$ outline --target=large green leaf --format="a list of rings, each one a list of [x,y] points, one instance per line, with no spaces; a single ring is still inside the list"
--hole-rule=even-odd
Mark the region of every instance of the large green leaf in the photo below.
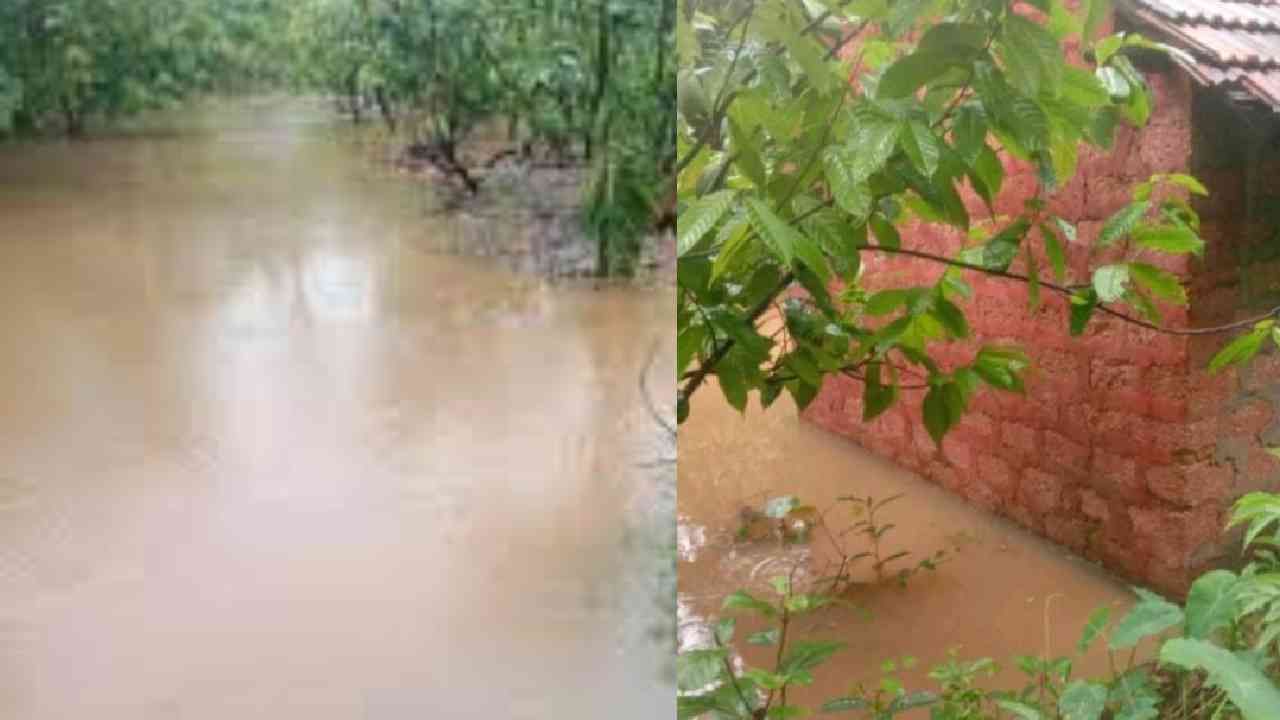
[[[1062,720],[1099,720],[1105,708],[1108,694],[1107,687],[1100,683],[1081,680],[1075,680],[1066,686],[1059,699],[1058,708]]]
[[[1110,619],[1110,608],[1104,606],[1096,609],[1091,613],[1077,645],[1078,652],[1084,653],[1098,636],[1103,633]]]
[[[1241,363],[1246,361],[1258,353],[1262,347],[1263,343],[1270,333],[1271,325],[1256,327],[1251,331],[1236,338],[1213,357],[1208,368],[1211,374],[1219,371],[1228,365]]]
[[[1093,275],[1092,284],[1099,300],[1103,302],[1113,302],[1124,297],[1130,277],[1128,264],[1112,264],[1102,266],[1096,269]]]
[[[677,240],[678,256],[682,257],[694,247],[716,224],[732,206],[737,192],[730,190],[724,190],[701,197],[681,213],[677,220]]]
[[[1095,247],[1105,247],[1114,243],[1129,233],[1139,223],[1149,206],[1144,200],[1129,204],[1115,213],[1105,221],[1095,242]]]
[[[1061,77],[1063,62],[1061,48],[1057,40],[1041,25],[1020,15],[1010,13],[1004,25],[1001,39],[1004,50],[1005,68],[1011,84],[1026,96],[1034,97],[1044,91],[1054,94]]]
[[[1200,576],[1191,586],[1185,606],[1186,624],[1186,634],[1190,637],[1198,639],[1208,639],[1214,630],[1228,625],[1235,619],[1234,608],[1234,592],[1238,578],[1235,573],[1225,570],[1214,570]]]
[[[1165,225],[1144,225],[1133,230],[1134,240],[1141,246],[1171,254],[1182,254],[1191,253],[1197,255],[1203,255],[1204,242],[1194,231],[1185,226],[1173,224]]]
[[[1139,597],[1139,602],[1116,624],[1111,634],[1109,646],[1112,650],[1126,649],[1134,646],[1142,640],[1155,635],[1182,623],[1184,615],[1182,609],[1176,605],[1153,593],[1136,587],[1135,592]]]
[[[1186,291],[1181,282],[1176,276],[1169,272],[1144,263],[1128,263],[1130,276],[1146,289],[1156,296],[1183,305],[1187,303]]]
[[[872,193],[864,178],[859,178],[855,173],[856,161],[854,153],[845,147],[836,146],[828,149],[824,156],[825,173],[833,196],[838,206],[859,221],[863,221],[869,216],[872,206]]]
[[[877,90],[877,97],[883,99],[895,99],[910,96],[927,83],[945,73],[951,66],[955,59],[953,54],[943,51],[918,50],[899,59],[887,68],[880,80]]]
[[[723,666],[728,651],[721,648],[692,650],[680,653],[677,658],[676,669],[677,688],[682,691],[697,691],[719,680],[724,671]]]
[[[752,226],[777,258],[785,265],[790,265],[797,254],[798,239],[800,232],[777,216],[769,205],[755,198],[749,198],[746,202]]]
[[[1246,720],[1274,720],[1280,710],[1280,690],[1275,683],[1251,663],[1232,653],[1207,641],[1190,638],[1176,638],[1168,641],[1160,648],[1160,663],[1176,665],[1186,669],[1197,669],[1206,672],[1208,684],[1221,688]]]

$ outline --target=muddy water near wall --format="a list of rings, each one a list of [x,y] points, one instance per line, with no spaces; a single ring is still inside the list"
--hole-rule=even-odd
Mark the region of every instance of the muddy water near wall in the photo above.
[[[525,718],[670,717],[674,701],[658,670],[669,650],[646,634],[657,620],[646,534],[654,504],[651,471],[636,468],[652,454],[652,424],[640,403],[635,381],[652,344],[670,334],[670,292],[551,285],[474,260],[433,254],[441,228],[423,220],[423,187],[384,177],[338,141],[327,114],[288,102],[232,105],[165,120],[148,132],[85,142],[0,146],[0,717],[29,720]],[[650,381],[669,397],[670,351],[663,349]]]
[[[834,557],[818,532],[811,544],[784,547],[775,541],[743,542],[734,539],[742,506],[760,507],[768,497],[795,494],[801,501],[827,509],[840,495],[905,496],[884,507],[880,521],[896,525],[886,535],[885,555],[907,549],[916,560],[944,548],[952,557],[936,570],[912,577],[904,590],[894,582],[878,583],[864,564],[848,597],[856,607],[821,610],[800,625],[802,636],[846,641],[849,647],[820,669],[815,685],[800,696],[810,702],[845,694],[854,683],[878,684],[881,661],[909,656],[919,659],[917,669],[904,675],[911,689],[937,689],[924,678],[927,669],[947,659],[947,650],[959,645],[961,658],[992,657],[1006,667],[990,686],[1021,689],[1021,678],[1010,659],[1019,654],[1072,654],[1081,629],[1095,606],[1114,605],[1113,616],[1130,604],[1128,589],[1097,568],[1003,520],[985,514],[939,488],[797,418],[794,407],[784,397],[768,413],[753,404],[744,418],[728,407],[714,385],[697,397],[679,440],[678,518],[680,638],[683,645],[706,642],[705,619],[717,614],[722,598],[740,586],[767,597],[770,578],[798,569],[797,578],[822,576]],[[1106,655],[1096,651],[1076,662],[1077,672],[1105,672]],[[768,667],[773,650],[745,647],[747,662]],[[835,530],[851,525],[830,514]]]

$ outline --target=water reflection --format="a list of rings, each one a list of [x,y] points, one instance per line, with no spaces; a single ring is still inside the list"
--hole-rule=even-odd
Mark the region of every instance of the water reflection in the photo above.
[[[549,285],[470,259],[436,254],[421,215],[423,190],[366,168],[319,123],[297,121],[297,106],[233,106],[198,132],[0,148],[0,452],[0,716],[28,719],[493,717],[498,718],[670,717],[674,699],[657,671],[670,650],[645,636],[658,617],[649,584],[659,523],[647,514],[664,490],[645,466],[653,434],[635,385],[652,339],[670,335],[670,292]],[[674,376],[666,359],[653,378]]]

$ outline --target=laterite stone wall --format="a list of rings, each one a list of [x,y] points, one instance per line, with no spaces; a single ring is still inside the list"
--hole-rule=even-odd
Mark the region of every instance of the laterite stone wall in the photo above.
[[[923,390],[905,390],[896,406],[869,424],[862,421],[862,383],[844,376],[830,377],[804,417],[963,496],[976,505],[1005,516],[1137,582],[1174,595],[1184,593],[1191,578],[1208,567],[1229,561],[1239,542],[1221,533],[1231,501],[1248,490],[1276,487],[1278,464],[1263,445],[1280,445],[1280,355],[1264,355],[1247,368],[1209,376],[1204,366],[1228,338],[1166,335],[1097,314],[1083,337],[1068,336],[1068,302],[1061,296],[1044,290],[1042,306],[1030,312],[1026,285],[970,272],[966,278],[976,292],[966,308],[976,342],[950,344],[940,353],[943,366],[969,363],[981,341],[1022,346],[1034,360],[1025,397],[987,389],[974,399],[971,410],[938,450],[920,421]],[[1078,223],[1078,241],[1068,247],[1069,283],[1089,283],[1089,268],[1120,258],[1128,247],[1090,250],[1104,219],[1129,202],[1132,185],[1156,172],[1195,172],[1211,188],[1211,197],[1197,203],[1209,249],[1203,259],[1167,258],[1148,252],[1143,259],[1183,276],[1193,296],[1190,308],[1164,307],[1165,323],[1174,327],[1200,327],[1244,317],[1276,298],[1280,261],[1257,248],[1278,247],[1275,222],[1267,220],[1269,189],[1280,191],[1280,155],[1266,146],[1275,121],[1263,117],[1258,125],[1211,92],[1195,88],[1185,73],[1169,68],[1147,74],[1158,101],[1147,129],[1122,130],[1110,154],[1082,153],[1077,177],[1056,195],[1051,210]],[[884,286],[935,283],[943,269],[934,263],[864,253],[865,275]],[[1016,216],[1037,187],[1032,167],[1006,158],[1006,180],[996,212]],[[960,248],[965,236],[934,226],[917,226],[904,233],[903,245],[950,255]],[[1037,234],[1032,243],[1044,278],[1049,267]],[[979,200],[970,197],[973,216],[987,215]],[[1025,272],[1025,257],[1011,269]]]

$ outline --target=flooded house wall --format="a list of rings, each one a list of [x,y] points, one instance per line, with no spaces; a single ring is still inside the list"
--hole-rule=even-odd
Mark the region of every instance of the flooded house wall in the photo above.
[[[804,414],[807,419],[866,447],[1133,580],[1172,594],[1181,594],[1197,573],[1223,560],[1237,544],[1223,537],[1222,529],[1231,500],[1276,474],[1276,461],[1261,446],[1259,433],[1276,435],[1271,444],[1280,444],[1280,424],[1272,406],[1280,397],[1280,356],[1263,357],[1250,368],[1209,377],[1204,368],[1226,337],[1191,338],[1158,333],[1103,315],[1095,316],[1084,336],[1069,337],[1068,304],[1063,296],[1044,291],[1040,307],[1031,310],[1025,284],[969,272],[974,295],[965,308],[975,335],[972,341],[941,346],[939,360],[945,368],[969,363],[981,343],[1010,343],[1025,349],[1034,361],[1025,396],[987,390],[974,398],[970,412],[937,449],[920,421],[924,389],[904,390],[898,404],[871,423],[862,422],[862,382],[834,375]],[[1163,307],[1165,324],[1174,327],[1200,326],[1248,315],[1251,305],[1243,291],[1266,286],[1263,276],[1280,277],[1280,261],[1256,267],[1231,248],[1247,225],[1262,235],[1261,201],[1249,201],[1247,188],[1280,178],[1280,163],[1206,163],[1198,145],[1211,135],[1231,147],[1243,142],[1237,109],[1210,116],[1201,92],[1183,72],[1167,65],[1147,72],[1157,100],[1149,125],[1142,130],[1122,129],[1111,152],[1082,152],[1077,177],[1055,195],[1049,210],[1077,224],[1079,238],[1068,246],[1068,284],[1089,283],[1090,268],[1119,259],[1129,248],[1091,249],[1105,219],[1130,201],[1132,186],[1154,173],[1210,170],[1204,179],[1214,193],[1199,205],[1210,250],[1202,260],[1145,255],[1142,259],[1178,274],[1187,282],[1194,300],[1189,308]],[[940,264],[880,255],[863,257],[868,280],[882,286],[936,283],[943,269]],[[1037,180],[1032,165],[1006,157],[1004,188],[994,210],[1013,217],[1035,192]],[[966,239],[962,233],[935,226],[913,226],[904,232],[904,244],[943,255],[953,255]],[[1038,235],[1028,243],[1044,278],[1050,271]],[[970,192],[968,199],[973,218],[990,214]],[[1025,256],[1010,269],[1026,272]],[[1240,161],[1258,156],[1237,151]]]

